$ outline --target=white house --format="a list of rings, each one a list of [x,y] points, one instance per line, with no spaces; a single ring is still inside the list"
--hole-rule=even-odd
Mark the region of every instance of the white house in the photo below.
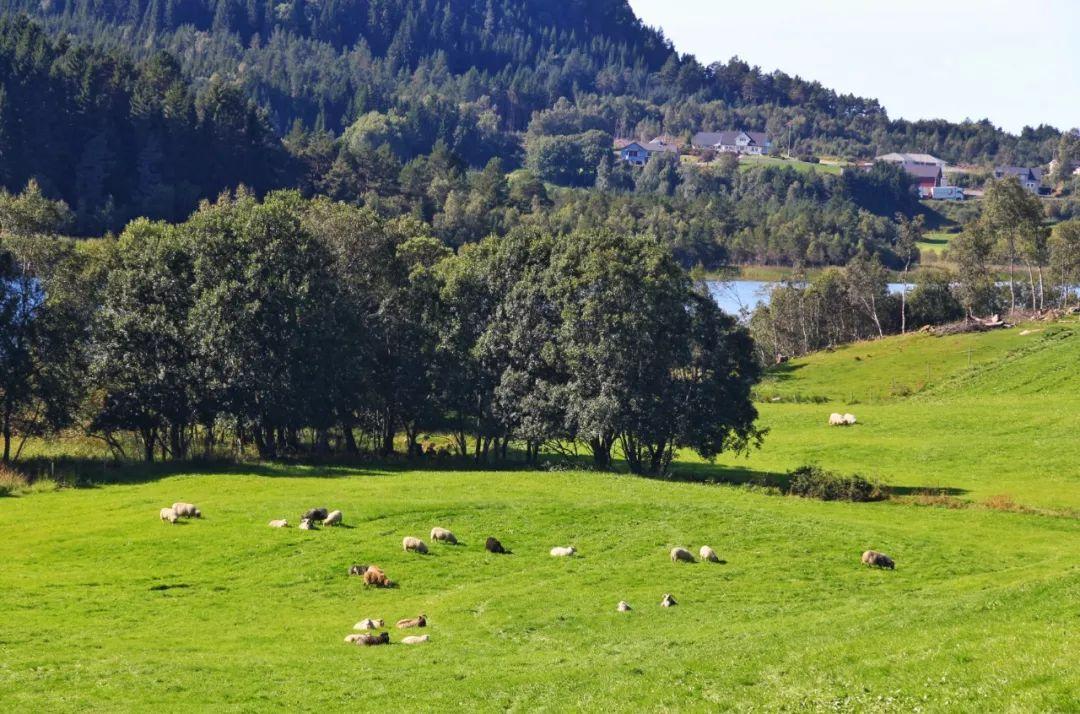
[[[772,144],[770,139],[765,132],[733,131],[709,132],[699,132],[692,138],[692,145],[699,149],[711,149],[716,151],[750,155],[766,155],[770,153]]]
[[[1035,194],[1039,193],[1042,186],[1042,170],[1039,168],[1019,167],[1013,166],[1001,166],[994,169],[994,178],[998,180],[1011,176],[1016,177],[1024,188],[1030,192]]]
[[[679,152],[676,145],[657,139],[644,144],[633,142],[623,147],[620,152],[621,159],[637,166],[644,166],[653,155],[664,153],[671,153],[677,155]]]

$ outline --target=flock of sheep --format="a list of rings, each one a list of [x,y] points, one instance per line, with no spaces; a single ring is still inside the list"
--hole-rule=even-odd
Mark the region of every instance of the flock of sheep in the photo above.
[[[345,643],[361,646],[376,646],[390,643],[390,635],[385,629],[385,620],[368,618],[356,623],[353,629],[360,631],[345,636]],[[343,511],[323,508],[312,508],[301,517],[299,528],[303,530],[315,530],[317,522],[329,528],[343,523]],[[395,585],[378,565],[354,564],[348,569],[348,575],[361,577],[367,586],[392,589]],[[192,503],[176,502],[169,508],[161,508],[160,520],[174,524],[181,518],[202,518],[202,512]],[[895,570],[894,559],[880,552],[869,550],[862,554],[861,562],[866,566]],[[448,529],[436,526],[430,532],[430,541],[454,545],[459,544],[455,535]],[[429,550],[425,541],[413,536],[406,536],[401,543],[405,552],[427,554]],[[669,552],[672,563],[696,563],[691,550],[676,546]],[[399,620],[395,625],[400,629],[427,628],[427,617],[423,613],[416,617]],[[709,545],[701,545],[698,555],[701,561],[721,564],[725,563]],[[511,554],[496,537],[487,537],[484,549],[493,554]],[[551,557],[572,557],[578,552],[574,546],[557,546],[550,549]],[[402,644],[420,644],[430,641],[427,634],[402,637]],[[660,607],[671,607],[679,604],[670,593],[664,593]],[[285,519],[276,519],[269,522],[270,528],[288,528],[290,523]],[[615,608],[619,612],[630,612],[633,608],[625,601],[620,601]],[[853,425],[854,415],[832,415],[844,419],[850,418]]]

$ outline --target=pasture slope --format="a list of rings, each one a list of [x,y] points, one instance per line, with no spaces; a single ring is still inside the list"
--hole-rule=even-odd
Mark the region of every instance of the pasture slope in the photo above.
[[[1080,569],[1080,523],[1074,515],[923,506],[907,502],[860,504],[809,501],[745,489],[576,472],[438,472],[255,466],[86,489],[46,492],[0,500],[0,710],[7,711],[467,711],[820,710],[861,711],[1075,711],[1080,705]],[[773,429],[762,452],[732,465],[682,464],[679,473],[754,479],[812,458],[824,467],[865,472],[897,484],[944,486],[977,505],[985,494],[1009,493],[1020,503],[1057,510],[1077,500],[1076,326],[1061,324],[1021,338],[1018,331],[935,340],[921,335],[855,346],[789,365],[762,394],[790,401],[763,404],[763,418]],[[356,621],[369,616],[391,621],[423,612],[429,617],[430,643],[359,649],[341,642]],[[344,509],[346,527],[312,532],[268,529],[266,522],[318,504]],[[402,535],[426,536],[432,525],[449,526],[464,544],[434,547],[427,557],[400,552]],[[344,573],[353,562],[379,563],[401,587],[370,591]],[[726,564],[674,565],[666,557],[670,546],[712,544]],[[206,519],[172,527],[157,521],[157,509],[179,499],[198,503]],[[897,557],[895,573],[866,569],[858,556],[871,547]],[[852,429],[828,429],[825,417],[850,405],[863,422]],[[497,535],[514,554],[499,557],[482,551],[485,536]],[[932,365],[927,385],[910,376],[889,396],[890,374],[923,374]],[[550,546],[575,544],[580,557],[551,559]],[[666,591],[681,603],[667,611],[657,605]],[[820,405],[793,402],[813,396],[834,400]],[[623,598],[636,609],[623,615],[614,609]]]

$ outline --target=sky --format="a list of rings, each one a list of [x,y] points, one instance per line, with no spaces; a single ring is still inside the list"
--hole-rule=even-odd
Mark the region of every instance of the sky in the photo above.
[[[893,118],[987,119],[1014,134],[1027,125],[1050,124],[1062,129],[1080,126],[1080,0],[937,0],[933,2],[883,0],[629,0],[632,7],[648,26],[660,27],[680,52],[694,54],[704,65],[736,56],[769,72],[777,68],[844,93],[877,98]]]

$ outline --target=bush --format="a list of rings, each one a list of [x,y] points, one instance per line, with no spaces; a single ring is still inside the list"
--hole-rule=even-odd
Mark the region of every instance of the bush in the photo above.
[[[802,466],[790,472],[789,495],[831,501],[841,500],[845,501],[862,502],[885,500],[888,496],[887,487],[874,483],[857,474],[846,476],[827,471],[816,466]]]
[[[10,466],[2,464],[0,464],[0,497],[7,497],[24,488],[28,485],[28,481],[24,475]]]

